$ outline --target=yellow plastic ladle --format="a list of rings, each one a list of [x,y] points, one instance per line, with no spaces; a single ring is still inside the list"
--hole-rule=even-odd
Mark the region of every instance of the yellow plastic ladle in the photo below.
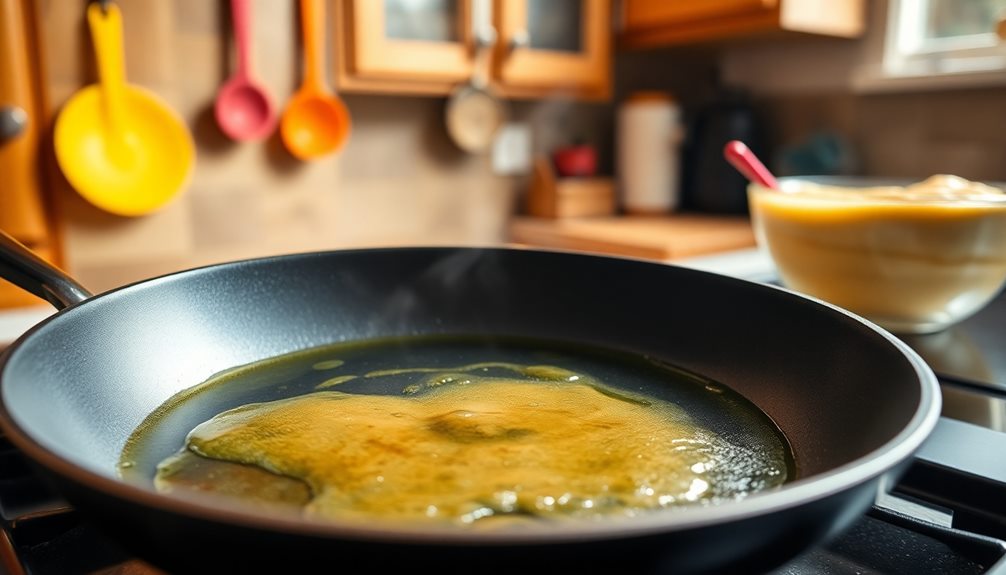
[[[57,117],[54,132],[54,143],[57,162],[69,182],[85,200],[106,211],[123,216],[137,216],[155,211],[170,201],[186,186],[194,166],[195,150],[190,132],[179,116],[152,93],[142,88],[127,84],[125,79],[121,13],[116,5],[109,3],[105,7],[93,2],[87,9],[87,18],[95,50],[99,81],[77,92],[65,105]]]
[[[305,62],[304,78],[301,86],[287,105],[282,115],[280,129],[283,141],[288,150],[296,157],[303,160],[314,159],[338,150],[345,142],[351,130],[351,119],[344,102],[327,88],[323,79],[322,65],[323,59],[323,46],[321,28],[324,24],[323,14],[317,0],[301,0],[300,4]]]

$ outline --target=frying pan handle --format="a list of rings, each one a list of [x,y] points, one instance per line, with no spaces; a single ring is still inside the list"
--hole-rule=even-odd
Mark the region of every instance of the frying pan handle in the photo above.
[[[26,247],[5,232],[0,229],[0,276],[31,293],[48,301],[58,310],[62,309],[90,298],[92,294],[73,279],[32,252]]]

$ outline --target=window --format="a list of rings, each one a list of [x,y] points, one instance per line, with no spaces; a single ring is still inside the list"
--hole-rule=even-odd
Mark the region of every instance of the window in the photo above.
[[[1006,40],[1001,40],[996,32],[998,23],[1006,16],[1006,0],[889,0],[888,27],[884,53],[884,75],[894,77],[926,76],[977,73],[1006,70]]]

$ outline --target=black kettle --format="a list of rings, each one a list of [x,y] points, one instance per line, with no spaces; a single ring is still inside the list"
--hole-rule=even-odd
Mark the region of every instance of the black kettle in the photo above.
[[[748,214],[747,180],[724,160],[723,150],[728,141],[735,140],[744,141],[757,156],[764,157],[761,129],[749,97],[743,92],[729,91],[699,109],[688,123],[688,134],[683,151],[684,159],[682,174],[682,208],[687,211],[733,214]]]

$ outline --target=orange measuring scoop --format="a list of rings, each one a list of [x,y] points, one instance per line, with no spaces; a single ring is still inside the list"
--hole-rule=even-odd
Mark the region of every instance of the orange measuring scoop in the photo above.
[[[288,103],[281,120],[281,137],[288,150],[296,157],[303,160],[314,159],[336,151],[343,146],[351,130],[351,121],[348,110],[342,100],[327,87],[323,78],[322,61],[324,10],[319,0],[300,0],[300,8],[305,60],[304,78],[301,86]]]

